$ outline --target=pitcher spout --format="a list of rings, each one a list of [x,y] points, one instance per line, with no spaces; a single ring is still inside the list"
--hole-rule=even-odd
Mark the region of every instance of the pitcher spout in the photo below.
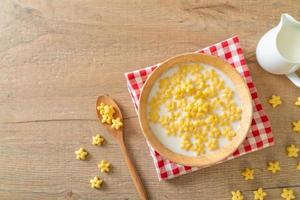
[[[299,26],[300,28],[300,22],[298,21],[293,17],[286,13],[285,13],[281,15],[281,20],[280,22],[281,26],[285,26],[285,25],[289,26],[293,25],[291,26]]]

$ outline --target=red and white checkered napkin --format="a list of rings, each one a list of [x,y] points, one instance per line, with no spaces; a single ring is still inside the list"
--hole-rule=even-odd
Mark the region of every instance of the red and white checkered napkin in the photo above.
[[[236,36],[228,39],[200,50],[196,51],[196,53],[202,53],[215,55],[229,62],[244,78],[249,88],[252,97],[253,111],[253,118],[250,130],[245,140],[233,154],[225,160],[229,160],[254,151],[268,147],[274,144],[273,136],[268,118],[263,109],[257,94],[256,88],[253,82],[239,43],[239,38]],[[159,180],[166,180],[200,169],[196,167],[184,166],[173,162],[164,158],[149,145],[151,154],[153,158]],[[131,72],[125,73],[129,91],[137,112],[139,98],[141,90],[147,78],[156,67],[159,67],[160,63],[155,65]]]

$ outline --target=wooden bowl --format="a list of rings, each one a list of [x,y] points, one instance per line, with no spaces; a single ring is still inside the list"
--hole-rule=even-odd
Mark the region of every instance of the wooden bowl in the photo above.
[[[206,166],[214,164],[223,160],[232,154],[244,140],[249,130],[252,119],[252,101],[249,90],[241,75],[227,62],[215,56],[192,53],[177,56],[169,59],[162,63],[148,78],[144,85],[140,96],[139,107],[139,121],[144,135],[153,148],[164,157],[176,163],[192,166]],[[239,127],[237,131],[237,135],[227,144],[223,147],[208,154],[204,154],[197,157],[188,156],[173,152],[162,144],[157,138],[150,128],[147,115],[147,110],[148,98],[153,85],[160,76],[163,73],[175,65],[181,63],[185,63],[188,62],[196,62],[210,65],[222,71],[234,84],[234,91],[238,94],[241,104],[242,113]]]

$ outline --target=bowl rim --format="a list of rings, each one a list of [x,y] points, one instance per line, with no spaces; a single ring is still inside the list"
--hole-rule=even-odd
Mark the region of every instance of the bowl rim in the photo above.
[[[231,64],[224,60],[216,56],[199,53],[190,53],[186,54],[182,54],[172,57],[161,63],[159,67],[156,68],[147,79],[143,86],[139,100],[138,115],[139,121],[143,134],[153,148],[162,156],[176,163],[185,165],[202,167],[211,165],[222,161],[232,154],[242,143],[245,139],[248,133],[251,124],[253,108],[252,107],[252,100],[249,89],[243,78]],[[147,105],[149,94],[153,86],[160,75],[178,63],[197,62],[210,65],[222,71],[234,84],[235,90],[239,97],[241,102],[242,114],[239,127],[237,131],[237,135],[227,144],[223,147],[208,154],[203,154],[197,157],[195,156],[188,156],[177,153],[169,149],[161,143],[152,131],[147,120]]]

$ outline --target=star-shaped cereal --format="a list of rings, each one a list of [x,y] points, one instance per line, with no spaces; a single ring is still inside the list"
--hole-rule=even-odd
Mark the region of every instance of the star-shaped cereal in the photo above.
[[[102,180],[97,176],[94,177],[94,178],[90,180],[91,188],[100,189],[102,185],[103,181],[104,180]]]
[[[85,149],[81,148],[79,150],[75,151],[76,157],[76,159],[81,160],[85,160],[88,155],[88,153]]]
[[[282,104],[280,96],[272,95],[272,97],[268,100],[269,104],[272,104],[270,105],[274,108],[281,104]]]
[[[193,146],[193,145],[189,138],[188,138],[184,136],[184,138],[181,143],[180,146],[181,149],[186,150],[190,150]]]
[[[104,107],[105,105],[102,101],[98,107],[97,105],[97,109],[99,112],[104,110]]]
[[[123,125],[123,124],[120,118],[115,118],[117,119],[112,119],[112,123],[111,127],[117,130],[119,130]]]
[[[104,114],[108,115],[113,116],[113,115],[115,112],[115,111],[112,105],[104,105],[102,112],[102,114]],[[100,105],[101,107],[101,104]]]
[[[112,117],[109,115],[102,115],[102,119],[101,122],[104,123],[111,124],[112,122]]]
[[[299,133],[300,133],[300,120],[296,121],[292,123],[293,125],[293,131]]]
[[[105,172],[106,172],[106,173],[110,171],[110,163],[104,160],[102,160],[98,165],[98,167],[102,173]]]
[[[300,160],[297,165],[297,170],[300,170]]]
[[[210,150],[215,150],[219,148],[218,140],[214,138],[210,138],[207,143],[207,148]]]
[[[243,175],[245,180],[250,180],[254,179],[253,172],[254,174],[254,170],[249,168],[247,168],[242,172],[242,176]]]
[[[232,198],[230,199],[235,200],[243,200],[244,199],[242,194],[238,189],[237,191],[233,191],[231,192],[232,196]]]
[[[115,111],[112,105],[107,105],[102,102],[101,102],[99,106],[97,106],[97,110],[98,110],[102,118],[101,122],[104,123],[111,124],[112,122],[113,116],[115,112]]]
[[[295,101],[295,105],[300,106],[300,97],[298,97],[296,103]]]
[[[286,200],[290,200],[295,199],[295,197],[292,189],[290,189],[284,188],[281,194],[281,197],[285,199]]]
[[[97,146],[101,146],[105,141],[105,139],[101,136],[98,134],[97,135],[92,137],[92,144]]]
[[[299,148],[298,148],[293,144],[292,144],[286,148],[288,156],[289,157],[298,157]]]
[[[264,200],[264,198],[267,194],[262,188],[258,188],[257,190],[253,192],[254,194],[254,200]]]
[[[276,162],[269,162],[267,168],[271,173],[277,173],[281,169],[278,161],[274,161]]]
[[[193,150],[195,151],[197,156],[199,156],[199,155],[204,153],[205,152],[205,148],[204,144],[200,142],[196,142],[193,146]]]

